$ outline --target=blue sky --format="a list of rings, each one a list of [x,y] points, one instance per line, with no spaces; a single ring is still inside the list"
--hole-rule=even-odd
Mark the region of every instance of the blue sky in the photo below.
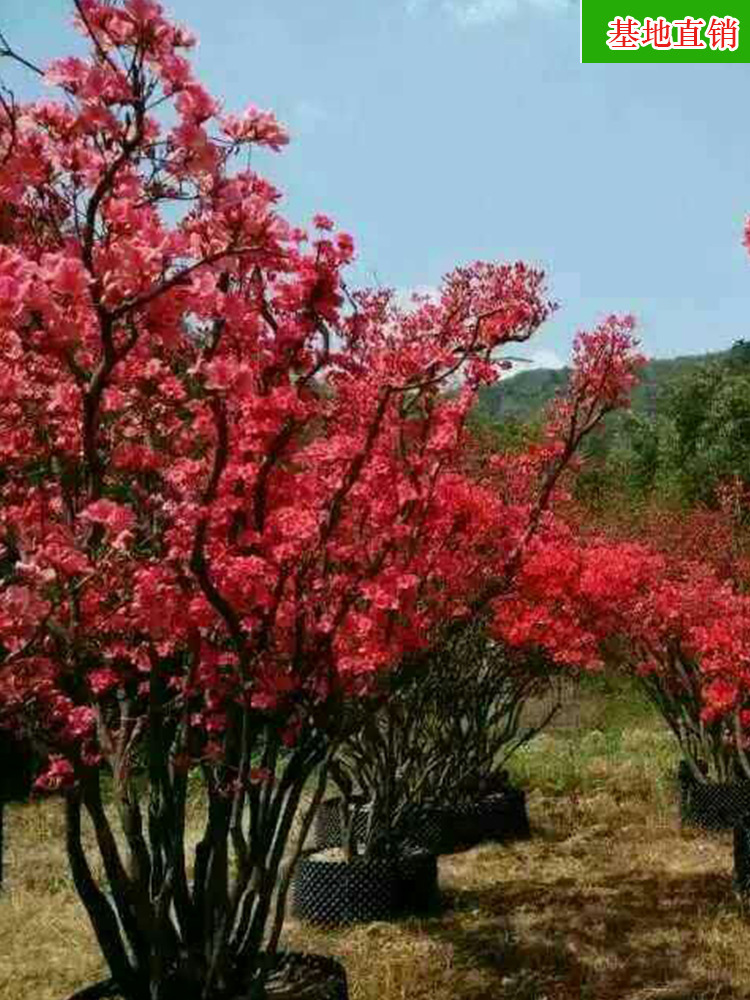
[[[291,128],[293,143],[280,155],[257,161],[264,172],[287,193],[287,214],[300,223],[323,210],[354,235],[359,251],[356,279],[405,289],[435,285],[444,271],[473,259],[526,260],[544,267],[560,309],[529,351],[540,361],[566,360],[574,332],[612,311],[632,311],[638,316],[643,345],[648,355],[669,356],[726,348],[738,337],[750,338],[750,259],[741,245],[744,217],[750,210],[750,133],[743,110],[750,87],[750,67],[739,64],[579,65],[579,8],[568,0],[172,0],[165,7],[200,36],[195,58],[203,81],[235,111],[251,102],[272,109]],[[77,47],[70,25],[68,0],[2,0],[0,27],[23,53],[39,62]],[[0,65],[0,75],[21,97],[29,94],[29,80],[16,66]]]

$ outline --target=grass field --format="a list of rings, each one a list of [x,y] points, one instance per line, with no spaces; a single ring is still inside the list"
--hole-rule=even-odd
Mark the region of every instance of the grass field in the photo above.
[[[676,760],[668,735],[646,705],[627,691],[598,682],[570,700],[551,729],[517,756],[513,771],[526,788],[534,836],[529,842],[505,846],[486,846],[439,860],[443,908],[432,917],[393,924],[372,924],[341,932],[312,931],[290,920],[285,941],[294,948],[333,954],[346,962],[352,1000],[682,1000],[750,999],[750,922],[741,914],[731,892],[731,836],[681,832],[668,772]],[[102,972],[88,925],[72,891],[61,848],[61,817],[52,802],[10,809],[7,821],[6,891],[0,899],[0,1000],[60,1000]]]

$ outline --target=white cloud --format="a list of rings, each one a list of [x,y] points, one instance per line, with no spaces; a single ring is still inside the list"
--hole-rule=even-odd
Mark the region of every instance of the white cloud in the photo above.
[[[558,369],[564,367],[565,363],[554,350],[547,348],[532,348],[525,350],[523,345],[519,345],[517,357],[527,359],[529,359],[517,365],[515,370],[519,371],[540,368]]]
[[[454,20],[462,27],[468,28],[486,25],[515,16],[523,9],[534,9],[549,13],[562,12],[575,6],[573,0],[439,0],[440,9]],[[436,6],[437,0],[405,0],[406,11],[411,16],[417,16]]]
[[[537,369],[557,369],[565,367],[565,363],[554,350],[543,348],[536,348],[522,344],[516,346],[514,350],[506,349],[500,352],[500,357],[504,356],[513,363],[511,367],[500,378],[508,378],[525,371]]]

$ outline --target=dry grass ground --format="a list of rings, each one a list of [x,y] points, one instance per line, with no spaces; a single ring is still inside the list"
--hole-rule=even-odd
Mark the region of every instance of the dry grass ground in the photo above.
[[[621,692],[593,690],[571,705],[550,732],[528,747],[515,763],[516,776],[527,785],[534,838],[526,844],[482,847],[439,861],[443,907],[431,917],[392,924],[373,924],[339,932],[312,931],[291,921],[285,936],[290,947],[333,954],[346,962],[353,1000],[697,1000],[750,999],[750,924],[739,911],[731,892],[731,837],[680,832],[675,802],[664,772],[675,763],[671,746],[657,720]],[[0,1000],[59,1000],[102,972],[90,930],[72,892],[60,845],[61,820],[50,803],[11,809],[7,824],[7,888],[0,901]]]

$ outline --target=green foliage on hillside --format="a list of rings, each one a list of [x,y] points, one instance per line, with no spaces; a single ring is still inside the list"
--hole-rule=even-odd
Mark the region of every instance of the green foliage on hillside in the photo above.
[[[612,503],[616,497],[651,498],[682,504],[715,504],[719,484],[736,478],[750,485],[750,342],[740,340],[727,352],[649,361],[628,412],[611,415],[601,434],[589,440],[584,468],[576,483],[579,496],[595,507]],[[489,434],[495,426],[498,448],[509,448],[538,435],[546,405],[566,386],[568,369],[523,372],[483,391],[473,419]]]
[[[480,394],[479,410],[487,416],[496,418],[508,417],[523,421],[537,419],[546,404],[565,388],[569,373],[569,368],[556,369],[538,369],[520,372],[505,379],[500,383],[484,388]],[[728,357],[730,352],[678,357],[673,359],[656,359],[649,362],[644,369],[641,381],[633,396],[633,413],[652,415],[658,411],[663,388],[678,378],[707,363],[720,362]]]

